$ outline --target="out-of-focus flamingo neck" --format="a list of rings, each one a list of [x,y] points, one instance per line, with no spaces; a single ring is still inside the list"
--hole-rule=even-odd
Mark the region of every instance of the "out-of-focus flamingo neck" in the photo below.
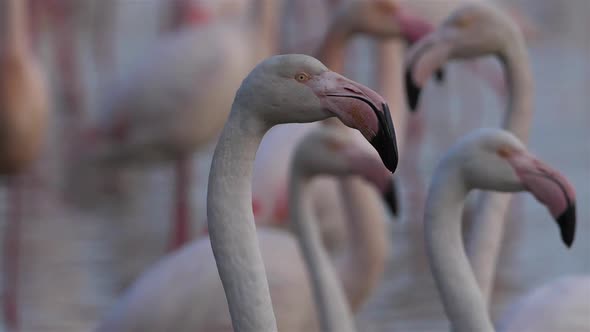
[[[28,46],[28,40],[27,36],[28,30],[27,14],[26,7],[27,2],[24,0],[2,0],[0,3],[0,52],[12,52],[25,51]]]
[[[493,285],[497,262],[500,251],[511,195],[506,193],[500,193],[484,192],[480,197],[477,213],[474,217],[472,230],[467,243],[467,250],[473,270],[484,297],[488,303]],[[514,133],[523,143],[527,144],[533,112],[533,79],[524,38],[516,29],[513,35],[507,35],[511,40],[506,43],[507,47],[499,56],[504,65],[507,79],[509,101],[508,108],[502,120],[502,127]]]
[[[344,62],[345,58],[344,53],[346,45],[350,36],[346,31],[346,29],[342,29],[341,24],[333,23],[328,29],[324,37],[316,54],[316,58],[317,58],[333,71],[341,73],[344,71]]]
[[[302,173],[303,170],[295,168],[291,172],[289,187],[289,205],[293,208],[289,210],[292,228],[297,236],[302,254],[306,263],[313,289],[313,293],[318,312],[321,329],[323,331],[354,332],[355,328],[351,313],[339,281],[328,255],[323,246],[315,217],[311,207],[311,197],[305,194],[311,179]]]

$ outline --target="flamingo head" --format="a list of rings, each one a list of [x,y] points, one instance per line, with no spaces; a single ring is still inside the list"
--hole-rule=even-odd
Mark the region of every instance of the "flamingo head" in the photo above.
[[[491,5],[478,4],[465,5],[452,14],[433,32],[419,41],[409,50],[406,60],[406,90],[410,109],[415,109],[418,103],[421,90],[431,76],[439,71],[449,61],[453,59],[468,59],[488,55],[497,55],[502,56],[508,52],[515,37],[523,39],[519,29],[509,16]]]
[[[459,158],[463,176],[468,189],[480,189],[509,192],[528,191],[541,203],[545,205],[559,226],[562,240],[568,247],[572,245],[574,239],[576,222],[575,191],[570,182],[559,172],[538,159],[526,150],[525,146],[511,133],[498,129],[482,129],[468,136],[458,145],[461,149],[455,148],[455,154],[462,150]]]
[[[313,122],[335,116],[346,125],[360,131],[364,137],[376,149],[385,165],[391,172],[395,171],[398,161],[396,138],[389,108],[383,97],[367,87],[329,70],[320,62],[314,58],[306,55],[292,54],[273,56],[259,64],[243,82],[236,95],[235,104],[256,109],[267,126],[290,122]]]

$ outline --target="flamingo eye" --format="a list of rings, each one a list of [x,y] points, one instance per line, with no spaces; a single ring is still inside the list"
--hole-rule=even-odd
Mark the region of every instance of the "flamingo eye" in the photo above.
[[[327,148],[332,151],[339,151],[343,150],[346,146],[347,145],[343,142],[334,140],[331,140],[326,143]]]
[[[295,75],[295,79],[299,82],[304,82],[308,81],[311,77],[310,75],[304,72],[301,72]]]
[[[512,151],[506,148],[501,148],[497,150],[497,154],[501,157],[506,159],[512,155]]]

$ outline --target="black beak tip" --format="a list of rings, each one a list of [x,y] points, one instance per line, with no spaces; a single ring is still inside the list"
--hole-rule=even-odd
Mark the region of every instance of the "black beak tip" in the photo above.
[[[421,88],[416,85],[413,80],[411,73],[411,69],[407,69],[405,73],[405,81],[407,98],[410,112],[414,112],[417,110],[417,106],[420,98]]]
[[[575,235],[576,221],[576,209],[575,204],[571,204],[561,215],[556,218],[556,220],[560,229],[561,236],[562,240],[569,249],[572,245],[574,240]]]
[[[387,104],[383,103],[382,106],[382,112],[376,112],[379,124],[379,129],[377,134],[370,142],[378,152],[384,164],[392,173],[396,170],[398,163],[398,152],[395,131],[392,121],[390,112]]]
[[[399,197],[398,192],[397,183],[392,177],[392,179],[388,186],[386,191],[383,193],[383,197],[387,205],[391,211],[393,215],[393,216],[397,217],[399,214]]]
[[[446,78],[446,73],[444,69],[445,68],[439,68],[435,73],[435,78],[436,82],[440,83],[444,83],[444,82]]]

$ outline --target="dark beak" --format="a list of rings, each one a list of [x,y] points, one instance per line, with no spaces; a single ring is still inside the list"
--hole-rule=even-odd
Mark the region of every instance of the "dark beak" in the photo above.
[[[405,83],[407,99],[410,112],[415,112],[417,108],[417,104],[418,104],[421,92],[421,88],[416,85],[413,80],[412,75],[412,68],[410,67],[405,70]]]
[[[396,170],[398,163],[398,152],[395,132],[389,108],[387,104],[383,103],[382,106],[383,110],[381,112],[376,109],[374,109],[376,115],[378,119],[379,129],[376,135],[370,140],[370,144],[377,150],[384,164],[392,173]]]
[[[420,97],[421,91],[422,89],[415,84],[412,78],[412,74],[411,73],[412,69],[411,67],[406,70],[405,75],[406,93],[410,112],[416,112],[417,108]],[[443,83],[446,77],[445,71],[442,68],[437,70],[435,74],[435,78],[438,83]]]
[[[561,236],[562,240],[569,249],[573,243],[575,235],[576,223],[576,209],[575,204],[570,204],[566,210],[560,215],[556,219],[557,222],[560,229]]]
[[[393,216],[397,217],[399,213],[399,201],[398,203],[399,198],[398,193],[397,182],[392,178],[391,183],[388,185],[387,189],[383,194],[383,200],[384,198],[386,204],[392,212]]]
[[[446,77],[446,73],[444,69],[443,68],[439,68],[435,73],[435,78],[437,83],[444,83]]]

